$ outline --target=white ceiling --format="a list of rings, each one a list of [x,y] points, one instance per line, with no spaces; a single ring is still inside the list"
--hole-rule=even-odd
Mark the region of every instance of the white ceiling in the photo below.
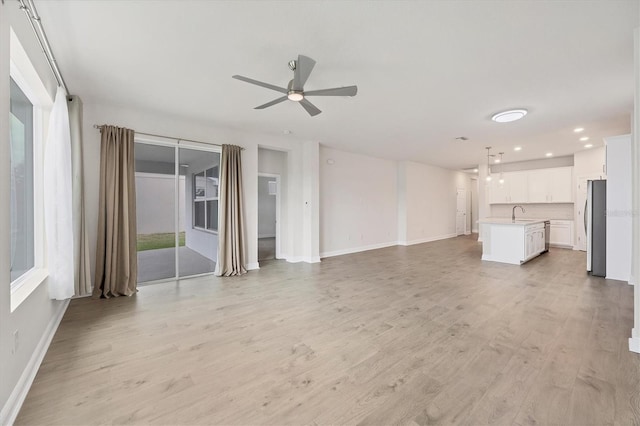
[[[543,158],[546,151],[563,156],[584,149],[572,128],[581,125],[596,147],[605,136],[628,133],[633,103],[633,30],[639,23],[638,1],[425,1],[421,2],[325,1],[35,1],[69,90],[83,98],[84,102],[134,107],[224,127],[242,129],[300,140],[315,140],[330,147],[391,159],[419,161],[451,168],[467,168],[483,161],[487,144],[505,153],[504,162]],[[252,108],[280,96],[277,92],[231,79],[235,73],[284,87],[293,76],[286,63],[302,53],[318,61],[304,89],[309,90],[357,84],[360,92],[353,98],[316,97],[311,99],[324,113],[312,118],[298,105],[289,101],[261,111]],[[524,120],[507,124],[496,124],[489,119],[494,112],[520,106],[531,111]],[[460,135],[470,138],[465,142],[453,140]],[[518,154],[512,150],[517,144],[524,148]]]

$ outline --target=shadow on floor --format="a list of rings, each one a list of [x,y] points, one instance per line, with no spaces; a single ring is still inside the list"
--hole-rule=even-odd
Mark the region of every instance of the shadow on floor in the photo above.
[[[275,259],[276,250],[276,246],[275,237],[271,237],[267,238],[258,238],[258,259],[259,261]]]
[[[176,274],[175,267],[175,248],[164,248],[166,249],[147,250],[138,253],[138,283],[170,278],[174,278]],[[194,275],[213,272],[215,268],[215,262],[187,247],[179,247],[179,259],[180,277],[184,277]]]

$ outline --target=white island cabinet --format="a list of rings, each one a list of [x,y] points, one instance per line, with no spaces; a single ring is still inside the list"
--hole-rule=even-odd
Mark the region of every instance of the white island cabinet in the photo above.
[[[520,265],[539,255],[545,251],[545,219],[525,219],[512,221],[512,219],[496,218],[481,220],[483,249],[482,260],[499,262]]]

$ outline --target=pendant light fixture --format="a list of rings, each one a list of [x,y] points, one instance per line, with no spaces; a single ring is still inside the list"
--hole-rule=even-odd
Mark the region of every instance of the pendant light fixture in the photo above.
[[[486,181],[489,182],[492,180],[490,164],[490,157],[493,155],[490,155],[490,151],[491,147],[490,146],[485,148],[487,151],[487,174]]]
[[[503,185],[505,181],[503,175],[503,170],[502,159],[504,152],[500,152],[499,154],[500,158],[500,169],[499,184],[502,185]]]

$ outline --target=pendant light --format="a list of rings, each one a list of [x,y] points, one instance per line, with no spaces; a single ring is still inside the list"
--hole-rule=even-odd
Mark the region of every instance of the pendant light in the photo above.
[[[491,147],[490,146],[485,148],[487,151],[487,174],[486,181],[489,182],[492,180],[490,164],[490,156],[491,158],[490,151]]]
[[[500,152],[499,154],[500,158],[500,169],[499,184],[502,185],[504,184],[503,170],[502,159],[504,152]]]

